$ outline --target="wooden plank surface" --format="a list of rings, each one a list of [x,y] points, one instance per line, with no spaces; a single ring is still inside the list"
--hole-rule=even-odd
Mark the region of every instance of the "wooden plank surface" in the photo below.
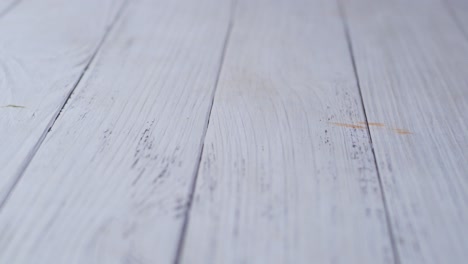
[[[0,263],[34,264],[197,263],[326,263],[464,264],[468,258],[468,115],[468,2],[463,0],[254,0],[238,0],[233,19],[231,0],[131,0],[127,10],[123,0],[1,0],[0,5],[0,205]]]
[[[468,139],[466,133],[468,129],[468,42],[441,1],[393,1],[356,0],[344,1],[349,19],[349,28],[367,115],[370,122],[384,123],[384,127],[372,126],[371,133],[395,237],[398,254],[402,264],[465,263],[468,258]]]
[[[365,128],[365,120],[342,24],[336,2],[324,0],[305,1],[297,0],[254,1],[240,0],[210,120],[183,249],[181,263],[394,263],[392,249],[374,161],[367,132]],[[354,127],[342,123],[356,123]]]
[[[4,0],[0,1],[0,18],[5,15],[17,6],[17,4],[19,4],[21,0]]]
[[[87,0],[75,0],[71,1],[51,0],[40,1],[30,0],[19,4],[0,20],[0,150],[0,205],[21,174],[28,161],[32,157],[63,104],[90,60],[108,27],[112,22],[122,4],[122,0],[105,0],[101,1]]]
[[[0,263],[27,263],[75,263],[98,264],[133,263],[170,263],[174,260],[192,180],[201,154],[201,147],[207,124],[209,111],[228,27],[230,8],[230,1],[208,0],[193,1],[189,0],[167,1],[140,0],[132,2],[110,35],[33,160],[0,214]]]
[[[452,16],[455,21],[455,22],[460,28],[460,29],[468,40],[468,1],[464,0],[444,0],[446,4],[446,6],[449,12]]]

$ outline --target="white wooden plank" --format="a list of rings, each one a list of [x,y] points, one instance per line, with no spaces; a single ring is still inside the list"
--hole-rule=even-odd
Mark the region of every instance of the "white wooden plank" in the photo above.
[[[0,1],[0,18],[5,15],[13,9],[21,0],[4,0]]]
[[[465,36],[468,40],[468,1],[464,0],[444,0],[446,3],[447,7],[453,18],[465,35]]]
[[[53,0],[40,1],[36,0],[30,0],[19,4],[0,20],[0,165],[0,203],[2,202],[21,172],[27,161],[35,151],[50,123],[54,120],[63,104],[95,51],[107,28],[112,22],[122,4],[122,0],[75,0],[71,1]]]
[[[88,264],[95,263],[170,263],[174,260],[192,180],[201,154],[202,139],[205,134],[212,97],[228,26],[230,5],[229,1],[209,0],[189,0],[167,1],[142,0],[132,2],[110,35],[33,160],[0,215],[0,263]]]
[[[402,264],[465,263],[468,258],[468,138],[465,133],[468,129],[468,43],[441,1],[411,1],[397,0],[393,1],[355,0],[346,2],[349,24],[362,91],[369,121],[384,123],[388,129],[373,126],[371,133],[387,200],[398,253]],[[392,132],[392,128],[405,129]]]
[[[342,122],[364,122],[364,117],[342,22],[335,2],[325,0],[303,1],[299,0],[251,1],[240,1],[210,121],[183,250],[182,263],[393,263],[392,249],[374,161],[366,128],[358,125],[354,129],[331,124]]]

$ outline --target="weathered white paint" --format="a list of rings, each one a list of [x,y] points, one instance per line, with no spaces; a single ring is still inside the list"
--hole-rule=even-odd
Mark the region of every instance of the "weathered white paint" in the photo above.
[[[64,264],[170,263],[174,260],[192,180],[198,163],[224,44],[229,22],[230,2],[215,0],[189,0],[167,1],[141,0],[130,3],[128,10],[117,23],[20,181],[0,214],[0,263]]]
[[[173,263],[181,236],[183,240],[181,263],[388,263],[407,264],[464,263],[468,257],[468,155],[468,100],[466,0],[342,0],[378,165],[377,171],[348,48],[346,36],[337,3],[325,0],[240,0],[207,133],[199,172],[197,170],[231,12],[229,0],[131,0],[129,10],[113,25],[124,0],[24,0],[0,18],[0,197],[2,202],[33,156],[32,162],[0,211],[0,263],[56,264]],[[98,47],[100,51],[48,135],[46,134]],[[182,228],[195,174],[199,173],[187,229]],[[13,1],[0,1],[0,14]],[[386,214],[378,175],[383,179]],[[114,28],[103,46],[99,46],[109,28]]]
[[[446,7],[458,26],[460,27],[460,29],[468,40],[468,1],[464,0],[444,0],[446,4]]]
[[[0,1],[0,18],[5,15],[13,9],[21,0],[4,0]]]
[[[240,0],[209,125],[183,252],[182,263],[393,263],[392,249],[374,161],[365,124],[362,129],[343,127],[332,123],[354,123],[365,122],[343,26],[336,2],[324,0],[304,1],[296,0],[256,1]]]
[[[122,0],[75,0],[71,1],[53,0],[40,1],[33,0],[21,2],[0,19],[0,164],[0,203],[2,202],[41,140],[82,73],[103,36],[107,28],[112,22],[122,3]]]
[[[387,129],[372,126],[371,133],[387,200],[398,253],[402,264],[431,264],[441,263],[462,264],[468,262],[468,146],[468,41],[456,25],[442,1],[430,0],[410,1],[400,0],[392,1],[356,0],[343,2],[347,8],[351,36],[365,105],[369,121],[384,123]],[[407,130],[412,134],[406,134],[402,131],[391,131],[393,127]]]

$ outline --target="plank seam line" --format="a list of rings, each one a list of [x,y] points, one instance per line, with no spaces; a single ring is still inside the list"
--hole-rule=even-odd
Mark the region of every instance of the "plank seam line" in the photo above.
[[[460,20],[453,7],[450,5],[449,0],[442,0],[443,2],[443,4],[446,8],[449,14],[457,28],[460,30],[463,36],[467,41],[468,39],[468,32],[464,27],[462,24],[463,24]]]
[[[118,11],[116,15],[109,25],[108,24],[103,35],[91,56],[89,60],[83,69],[77,80],[56,112],[52,117],[42,134],[32,149],[25,158],[17,172],[9,189],[5,196],[0,198],[0,210],[2,210],[5,205],[21,179],[26,170],[54,125],[64,109],[72,95],[78,86],[92,63],[97,55],[114,26],[118,21],[127,5],[130,0],[124,0]]]
[[[361,83],[358,72],[352,43],[350,33],[347,16],[346,15],[344,6],[342,0],[338,0],[338,7],[345,34],[346,40],[354,74],[360,98],[362,109],[364,116],[368,135],[372,153],[380,190],[385,213],[385,217],[393,255],[395,264],[399,264],[401,263],[397,248],[393,228],[390,219],[388,205],[385,193],[383,186],[382,179],[377,161],[372,138],[371,132],[369,126],[367,114],[362,94]]]
[[[8,13],[14,9],[16,7],[17,7],[20,2],[22,2],[22,0],[17,0],[9,4],[4,10],[0,12],[0,18],[2,18]]]
[[[227,31],[224,41],[217,74],[213,90],[211,96],[211,104],[207,115],[207,119],[205,122],[205,126],[201,141],[201,148],[199,153],[198,162],[194,170],[193,177],[190,188],[189,198],[187,204],[187,208],[184,214],[184,219],[176,250],[174,264],[178,264],[180,263],[183,250],[185,243],[186,235],[188,227],[192,205],[197,183],[198,176],[199,176],[202,158],[203,157],[205,141],[209,125],[213,107],[216,94],[225,59],[234,22],[234,18],[237,0],[232,0]]]

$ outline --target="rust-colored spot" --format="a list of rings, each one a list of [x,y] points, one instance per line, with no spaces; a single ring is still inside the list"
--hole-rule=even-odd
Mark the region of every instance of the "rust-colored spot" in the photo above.
[[[365,123],[367,122],[358,122],[358,124],[364,125],[368,124],[370,126],[383,127],[386,125],[382,123],[371,122]]]
[[[405,129],[401,129],[397,128],[398,129],[394,129],[392,130],[398,134],[403,135],[405,135],[411,134],[413,133]]]
[[[340,123],[336,122],[330,122],[328,123],[337,126],[350,128],[361,129],[366,129],[368,124],[368,126],[385,127],[385,124],[383,123],[369,122],[370,123],[362,122],[357,122],[357,124]],[[405,129],[397,128],[387,128],[390,129],[394,132],[401,135],[405,135],[414,134],[410,131]]]
[[[341,123],[331,122],[329,123],[337,126],[338,126],[350,128],[365,129],[366,127],[364,126],[351,124]]]

